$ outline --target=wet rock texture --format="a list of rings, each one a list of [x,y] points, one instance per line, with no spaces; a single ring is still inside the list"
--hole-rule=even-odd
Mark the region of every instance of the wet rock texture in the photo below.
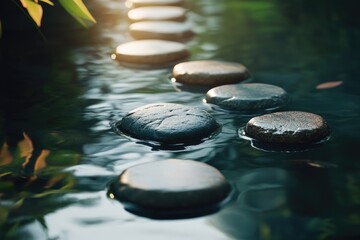
[[[254,110],[254,111],[277,108],[285,104],[288,98],[288,96],[285,90],[279,87],[273,85],[257,83],[245,83],[243,84],[235,84],[219,86],[212,89],[207,92],[206,97],[206,102],[214,104],[227,109],[234,110],[245,111]]]
[[[117,123],[116,126],[120,131],[130,136],[138,139],[154,141],[162,143],[186,143],[184,144],[197,142],[204,138],[208,137],[220,127],[212,116],[203,110],[179,104],[165,103],[160,103],[158,104],[151,104],[135,109],[122,118],[122,120]]]
[[[176,42],[161,40],[139,40],[122,44],[117,47],[116,52],[116,59],[121,63],[128,66],[135,67],[137,66],[142,67],[155,67],[167,65],[178,61],[188,57],[189,53],[184,44]]]
[[[129,28],[132,36],[136,39],[150,39],[177,40],[181,40],[188,39],[194,35],[189,24],[177,22],[169,21],[146,21],[142,22],[132,23]]]
[[[264,115],[252,118],[247,124],[245,128],[245,131],[247,135],[259,141],[271,143],[290,144],[308,144],[317,142],[325,138],[329,135],[330,131],[326,121],[320,116],[312,113],[297,111],[289,111],[285,112],[278,112]]]
[[[131,7],[135,8],[149,6],[179,6],[183,4],[183,0],[128,0],[131,6]]]
[[[128,18],[130,22],[151,21],[179,21],[181,22],[186,20],[186,9],[182,8],[183,7],[171,6],[151,6],[147,7],[142,7],[133,9],[128,12]]]
[[[114,195],[120,200],[129,202],[146,208],[165,209],[177,209],[175,210],[190,208],[203,207],[211,204],[215,204],[223,200],[230,193],[230,185],[221,173],[216,169],[207,164],[190,160],[169,159],[137,165],[129,168],[123,172],[115,183],[113,189]]]
[[[177,64],[173,69],[172,74],[175,80],[180,83],[197,85],[216,86],[228,84],[238,83],[250,77],[250,73],[244,65],[237,63],[219,61],[207,60],[203,60],[201,61],[190,61]]]

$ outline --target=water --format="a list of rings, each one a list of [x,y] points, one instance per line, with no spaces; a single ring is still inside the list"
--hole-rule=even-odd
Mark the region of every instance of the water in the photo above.
[[[170,82],[171,69],[141,70],[124,68],[110,58],[117,45],[130,40],[124,1],[104,0],[88,2],[98,22],[95,28],[88,31],[75,27],[71,20],[60,23],[51,18],[49,24],[58,23],[59,28],[44,27],[51,37],[57,32],[60,38],[51,38],[45,44],[32,29],[17,34],[24,34],[14,43],[4,37],[1,44],[1,95],[0,130],[2,141],[6,141],[0,156],[0,237],[5,239],[217,239],[357,239],[360,234],[360,180],[358,155],[360,111],[359,70],[360,64],[359,57],[360,23],[356,14],[356,2],[295,0],[285,2],[276,0],[266,1],[210,0],[188,1],[189,19],[197,35],[186,43],[190,50],[192,60],[211,59],[241,62],[253,73],[250,82],[260,82],[278,85],[288,91],[291,101],[282,110],[298,110],[311,112],[324,116],[333,131],[329,141],[306,151],[292,152],[279,152],[263,151],[252,147],[250,142],[239,137],[238,129],[244,126],[251,116],[212,108],[203,102],[204,92],[181,89]],[[231,200],[222,210],[212,215],[191,219],[158,221],[137,216],[124,210],[122,204],[107,197],[107,184],[125,169],[136,164],[169,158],[189,159],[206,162],[220,170],[234,187]],[[201,108],[211,113],[222,126],[221,132],[203,143],[176,150],[159,149],[124,138],[111,131],[110,123],[118,120],[129,111],[143,105],[158,102],[180,103]],[[334,88],[318,90],[316,85],[330,81],[343,81],[342,85]],[[31,34],[36,41],[24,39]]]

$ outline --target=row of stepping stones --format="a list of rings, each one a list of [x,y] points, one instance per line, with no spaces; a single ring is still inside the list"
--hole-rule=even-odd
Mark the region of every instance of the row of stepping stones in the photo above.
[[[242,64],[229,62],[207,60],[176,63],[189,57],[189,52],[183,43],[179,42],[194,35],[186,22],[186,9],[182,8],[183,0],[129,0],[127,4],[131,9],[128,14],[131,35],[138,40],[122,44],[116,48],[116,58],[122,65],[137,68],[150,68],[174,65],[172,72],[173,81],[186,85],[211,87],[205,97],[206,102],[228,110],[254,112],[274,110],[285,105],[289,97],[284,89],[273,85],[258,83],[240,83],[250,77],[249,71]],[[212,212],[225,202],[231,190],[229,183],[218,170],[204,163],[188,160],[170,159],[133,166],[124,171],[110,188],[112,195],[124,203],[127,210],[145,216],[159,218],[196,216]],[[143,106],[130,112],[114,125],[117,131],[133,138],[163,144],[197,144],[210,137],[221,128],[213,116],[201,109],[180,104],[168,103],[158,103]],[[328,125],[322,117],[312,113],[296,111],[288,111],[260,115],[249,120],[242,132],[245,137],[257,142],[283,146],[308,145],[320,142],[328,137],[330,132]]]

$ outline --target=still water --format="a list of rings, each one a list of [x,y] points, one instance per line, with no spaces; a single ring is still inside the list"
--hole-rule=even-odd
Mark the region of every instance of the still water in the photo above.
[[[0,239],[67,239],[71,240],[86,239],[215,239],[263,240],[272,239],[360,239],[360,165],[357,148],[360,142],[360,71],[359,49],[360,31],[355,1],[325,1],[295,0],[291,1],[209,0],[187,1],[185,7],[189,10],[188,19],[197,35],[185,43],[191,52],[190,60],[211,59],[239,62],[247,66],[253,75],[249,81],[278,85],[288,92],[291,100],[282,110],[296,110],[312,112],[324,116],[332,130],[330,141],[305,151],[293,152],[264,151],[252,147],[249,141],[239,137],[238,131],[252,116],[212,108],[203,102],[205,92],[193,89],[183,89],[170,82],[170,69],[140,70],[123,67],[110,58],[117,45],[132,40],[129,34],[124,0],[89,1],[89,6],[99,23],[92,29],[75,31],[62,28],[56,30],[79,41],[40,42],[37,47],[48,44],[54,46],[48,55],[26,46],[21,47],[22,61],[2,47],[2,59],[6,55],[8,64],[2,65],[0,127],[1,138],[0,171]],[[233,190],[230,202],[217,213],[193,219],[165,220],[154,220],[137,216],[125,211],[121,203],[107,197],[107,184],[125,169],[136,164],[168,158],[190,159],[205,162],[219,169],[231,183]],[[120,136],[112,131],[110,125],[134,108],[157,102],[179,103],[199,107],[211,113],[222,126],[221,133],[200,144],[178,149],[159,149]],[[318,84],[342,80],[342,85],[333,88],[317,89]]]

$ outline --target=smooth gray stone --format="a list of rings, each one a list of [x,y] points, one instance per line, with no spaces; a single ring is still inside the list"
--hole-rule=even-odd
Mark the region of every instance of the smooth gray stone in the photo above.
[[[297,111],[289,111],[285,112],[278,112],[264,115],[252,118],[247,124],[245,128],[245,131],[247,135],[259,141],[271,143],[292,144],[308,144],[318,142],[326,138],[330,134],[330,130],[325,120],[320,116],[312,113]]]
[[[183,62],[176,65],[173,69],[172,73],[173,77],[177,82],[192,85],[215,86],[238,83],[250,77],[250,73],[244,65],[237,63],[220,61],[208,60],[202,60],[200,61],[193,61]]]
[[[188,39],[194,35],[193,31],[191,29],[191,25],[185,23],[170,21],[145,21],[141,22],[132,23],[129,27],[130,33],[134,39],[154,39],[173,40],[175,41]]]
[[[189,53],[185,45],[181,43],[177,42],[161,40],[156,40],[150,39],[148,40],[141,40],[129,42],[119,45],[116,49],[116,59],[122,64],[126,66],[143,68],[168,66],[188,57]]]
[[[178,6],[182,5],[184,1],[182,0],[128,0],[126,4],[128,6],[134,8],[142,7],[147,6]]]
[[[287,102],[288,96],[285,90],[279,87],[273,85],[257,83],[243,83],[245,84],[240,84],[224,85],[213,88],[207,92],[206,97],[206,102],[228,109],[232,110],[247,111],[252,110],[256,111],[259,110],[274,109],[282,106]]]
[[[135,109],[122,118],[116,125],[120,131],[130,136],[138,139],[154,141],[164,143],[192,143],[200,141],[204,138],[208,137],[218,129],[219,125],[211,115],[204,111],[199,109],[179,104],[165,103],[160,103],[158,104],[151,104]]]
[[[169,159],[137,165],[127,169],[120,175],[113,188],[114,195],[120,200],[132,203],[145,208],[168,209],[182,209],[202,207],[220,202],[230,193],[230,185],[221,173],[213,167],[205,163],[189,160]]]
[[[147,7],[142,7],[133,9],[128,12],[128,18],[130,22],[151,21],[177,21],[181,22],[186,20],[186,12],[187,10],[181,7],[173,6],[151,6]]]

